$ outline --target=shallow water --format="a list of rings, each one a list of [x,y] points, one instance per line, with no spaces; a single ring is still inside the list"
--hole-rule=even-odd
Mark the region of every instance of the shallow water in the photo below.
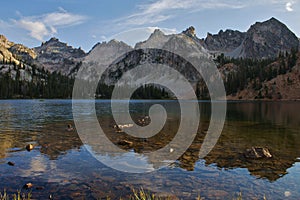
[[[1,100],[0,108],[0,190],[5,188],[10,193],[22,188],[24,184],[29,182],[33,183],[32,193],[34,198],[45,199],[51,194],[55,199],[99,199],[109,196],[113,199],[126,198],[131,192],[132,188],[143,188],[163,196],[170,194],[183,199],[195,199],[199,194],[206,199],[231,199],[241,191],[244,199],[262,199],[264,195],[269,199],[300,199],[300,126],[300,102],[229,102],[227,106],[227,116],[222,134],[213,150],[203,159],[199,159],[199,151],[209,124],[210,114],[210,104],[206,102],[200,102],[201,112],[201,120],[197,135],[189,149],[175,162],[165,167],[150,173],[133,174],[117,171],[106,166],[93,157],[87,149],[91,147],[82,143],[76,131],[66,131],[66,124],[73,123],[72,104],[71,100]],[[176,101],[132,101],[130,105],[131,117],[135,119],[148,114],[149,107],[155,103],[159,103],[166,107],[168,114],[167,122],[161,132],[147,140],[131,137],[123,133],[117,133],[113,127],[114,123],[110,110],[110,101],[100,100],[95,103],[99,122],[109,139],[116,144],[125,139],[133,142],[132,146],[118,146],[129,153],[124,154],[124,162],[133,162],[133,154],[142,156],[148,152],[162,148],[174,138],[180,121],[179,116],[180,109]],[[243,153],[253,146],[267,147],[273,156],[271,159],[246,159]],[[29,143],[35,144],[35,149],[29,152],[24,147]],[[114,158],[108,149],[103,155],[110,159]],[[15,166],[8,166],[9,161],[14,162]],[[87,111],[87,122],[89,113]]]

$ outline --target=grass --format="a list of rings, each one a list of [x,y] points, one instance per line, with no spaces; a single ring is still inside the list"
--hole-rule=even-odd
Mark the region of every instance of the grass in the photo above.
[[[3,193],[4,194],[0,193],[0,200],[30,200],[31,198],[31,193],[30,191],[27,195],[24,193],[20,194],[22,193],[19,191],[16,192],[18,193],[10,195],[6,193],[6,191],[5,189]]]
[[[133,194],[130,199],[131,200],[171,200],[175,198],[170,196],[164,197],[159,197],[152,193],[152,194],[149,192],[145,192],[143,188],[142,188],[138,190],[134,190],[133,188]],[[202,200],[202,199],[199,194],[196,200]]]
[[[154,195],[156,194],[152,194],[149,192],[145,192],[143,188],[142,188],[137,191],[133,189],[133,196],[129,199],[132,200],[171,200],[171,197],[159,197]]]
[[[146,191],[142,188],[138,190],[132,189],[132,193],[134,193],[130,196],[129,200],[171,200],[175,198],[171,196],[163,197],[156,196],[155,194],[148,191]],[[19,192],[18,190],[16,194],[8,195],[6,191],[5,189],[3,193],[4,194],[0,193],[0,200],[31,200],[31,193],[30,191],[27,195],[24,193],[21,194],[20,190]],[[232,199],[233,200],[242,200],[242,194],[240,191],[237,195],[237,197]],[[201,200],[204,199],[200,197],[200,195],[195,199],[197,200]],[[264,195],[263,200],[267,200],[265,196]],[[110,200],[109,196],[108,198],[107,196],[107,200]],[[120,200],[123,200],[121,197]]]

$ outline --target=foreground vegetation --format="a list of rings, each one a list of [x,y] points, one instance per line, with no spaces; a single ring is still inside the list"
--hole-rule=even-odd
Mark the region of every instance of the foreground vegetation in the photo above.
[[[8,195],[4,189],[3,195],[1,192],[0,195],[0,200],[31,200],[31,193],[30,191],[27,195],[24,193],[21,194],[20,190],[19,192],[18,190],[16,194]]]
[[[142,188],[138,190],[133,189],[132,191],[132,195],[130,195],[129,200],[169,200],[176,199],[176,197],[170,196],[164,197],[160,197],[156,195],[153,193],[146,191]],[[18,190],[16,194],[8,195],[4,189],[3,195],[1,192],[0,195],[0,200],[31,200],[32,195],[30,191],[27,195],[24,193],[21,194],[20,190],[19,192]],[[231,200],[242,200],[242,194],[243,193],[239,192],[236,197],[235,197]],[[199,194],[196,200],[202,200],[205,198],[202,198]],[[107,200],[111,200],[110,197],[107,197]],[[264,195],[263,200],[266,200],[266,198]],[[124,200],[126,199],[120,198],[120,200]]]

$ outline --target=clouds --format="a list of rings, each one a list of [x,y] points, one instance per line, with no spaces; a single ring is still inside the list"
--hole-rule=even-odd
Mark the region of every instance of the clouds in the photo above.
[[[45,37],[48,37],[53,35],[57,33],[58,29],[76,25],[80,24],[87,20],[86,16],[74,14],[67,11],[61,8],[59,8],[59,10],[55,12],[43,14],[43,15],[25,17],[21,16],[19,20],[13,20],[13,21],[16,26],[29,32],[29,34],[31,37],[40,41],[43,41]]]
[[[21,28],[26,30],[30,32],[30,36],[42,42],[44,37],[49,35],[50,33],[44,23],[38,21],[34,21],[24,20],[22,19],[18,21],[15,21],[16,25],[17,25]]]
[[[151,25],[171,19],[176,17],[180,11],[189,12],[187,13],[208,9],[228,8],[233,9],[242,8],[243,4],[238,1],[234,0],[229,2],[224,0],[213,1],[211,0],[183,0],[185,1],[179,0],[158,0],[148,4],[141,4],[137,6],[138,12],[128,16],[121,19],[116,20],[119,24],[128,25]]]
[[[255,6],[281,6],[281,8],[286,10],[290,12],[294,10],[293,6],[295,2],[290,0],[254,0],[252,1],[236,0],[229,1],[227,0],[167,0],[157,0],[150,3],[146,3],[137,5],[137,12],[114,21],[119,25],[123,25],[124,27],[147,26],[156,25],[162,22],[168,21],[180,16],[181,15],[185,15],[205,10],[224,10],[249,8]]]

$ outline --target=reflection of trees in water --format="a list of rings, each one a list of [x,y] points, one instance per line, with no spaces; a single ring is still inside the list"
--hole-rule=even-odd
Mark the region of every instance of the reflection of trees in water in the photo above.
[[[229,103],[228,106],[227,113],[230,119],[234,119],[250,121],[257,122],[263,122],[275,124],[279,124],[297,127],[298,126],[299,128],[300,114],[296,111],[300,110],[300,102],[241,102],[236,103]]]

